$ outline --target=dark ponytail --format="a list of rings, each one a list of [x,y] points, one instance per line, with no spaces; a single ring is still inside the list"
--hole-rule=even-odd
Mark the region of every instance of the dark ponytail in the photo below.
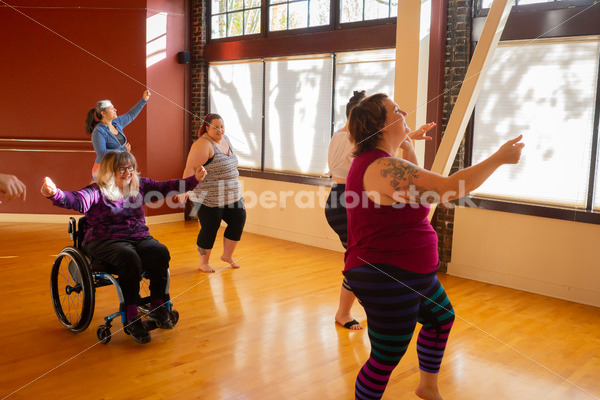
[[[366,93],[365,89],[360,91],[354,91],[352,96],[349,100],[346,106],[346,118],[348,119],[352,110],[360,101],[366,97]]]
[[[93,108],[87,113],[87,117],[85,123],[85,130],[87,134],[92,134],[93,130],[96,125],[103,117],[101,113],[106,111],[108,107],[112,106],[111,100],[102,100],[97,102],[94,108]]]
[[[87,114],[87,117],[85,123],[85,131],[86,133],[91,135],[96,124],[99,122],[95,114],[95,108],[91,108]]]

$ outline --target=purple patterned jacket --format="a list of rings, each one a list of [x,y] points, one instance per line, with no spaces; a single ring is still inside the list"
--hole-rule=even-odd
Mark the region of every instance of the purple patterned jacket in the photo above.
[[[194,175],[187,178],[162,181],[156,181],[140,176],[140,188],[137,198],[128,198],[115,201],[111,201],[104,196],[96,182],[78,191],[63,191],[57,188],[57,193],[49,198],[55,206],[74,210],[86,215],[88,227],[83,240],[83,245],[93,240],[124,239],[139,240],[151,236],[145,222],[145,203],[162,199],[187,191],[192,190],[197,186],[198,182]]]

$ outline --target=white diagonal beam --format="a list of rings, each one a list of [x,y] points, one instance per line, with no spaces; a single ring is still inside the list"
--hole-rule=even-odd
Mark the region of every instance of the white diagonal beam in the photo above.
[[[394,87],[394,100],[403,110],[407,112],[406,121],[409,126],[414,129],[426,123],[427,105],[427,93],[429,58],[429,51],[431,16],[431,0],[398,0],[396,43],[395,80]],[[424,143],[416,143],[416,151],[419,165],[424,165],[424,154],[425,148]]]
[[[494,0],[485,22],[479,42],[478,42],[461,88],[441,142],[433,163],[431,170],[445,176],[448,176],[476,102],[484,80],[485,74],[492,61],[494,53],[515,0]],[[430,220],[436,207],[432,205],[429,216]]]

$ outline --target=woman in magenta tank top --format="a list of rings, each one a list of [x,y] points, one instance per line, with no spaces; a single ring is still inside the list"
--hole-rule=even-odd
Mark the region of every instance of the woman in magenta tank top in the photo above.
[[[454,316],[453,308],[436,275],[439,262],[437,248],[437,236],[428,219],[429,204],[459,198],[477,188],[501,165],[518,163],[523,145],[520,136],[507,142],[489,158],[447,177],[419,168],[405,119],[406,113],[384,94],[375,94],[361,101],[352,111],[349,123],[350,138],[354,145],[354,159],[347,178],[346,189],[346,205],[348,217],[348,244],[346,253],[344,274],[349,285],[365,310],[371,345],[370,357],[359,372],[355,386],[355,399],[381,399],[392,372],[406,351],[418,321],[423,325],[416,340],[420,371],[420,382],[415,392],[418,397],[429,400],[442,400],[438,385],[438,374]],[[394,157],[399,149],[403,150],[402,158]]]

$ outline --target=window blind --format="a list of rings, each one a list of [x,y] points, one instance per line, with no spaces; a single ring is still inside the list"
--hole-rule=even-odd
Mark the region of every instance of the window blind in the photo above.
[[[327,151],[331,133],[332,75],[332,55],[319,56],[315,55],[308,58],[295,58],[265,60],[265,85],[266,89],[265,110],[265,169],[294,172],[306,174],[321,175],[327,173]]]
[[[563,38],[536,40],[532,42],[503,42],[497,48],[493,62],[487,73],[475,110],[475,118],[473,148],[473,163],[477,163],[493,153],[505,141],[523,133],[525,146],[520,163],[514,166],[503,166],[473,194],[579,208],[584,208],[587,197],[597,80],[600,43],[598,37],[575,38]]]
[[[239,166],[257,169],[261,169],[262,137],[263,65],[261,60],[246,60],[242,63],[210,63],[209,68],[209,108],[211,112],[220,114],[224,119],[225,131],[239,160]]]
[[[334,125],[335,131],[342,129],[346,122],[346,115],[345,111],[347,102],[352,96],[354,91],[366,90],[367,96],[377,93],[386,93],[392,100],[394,96],[395,50],[395,49],[378,50],[353,52],[336,53],[336,63],[335,86],[334,105],[335,109],[334,120]]]

